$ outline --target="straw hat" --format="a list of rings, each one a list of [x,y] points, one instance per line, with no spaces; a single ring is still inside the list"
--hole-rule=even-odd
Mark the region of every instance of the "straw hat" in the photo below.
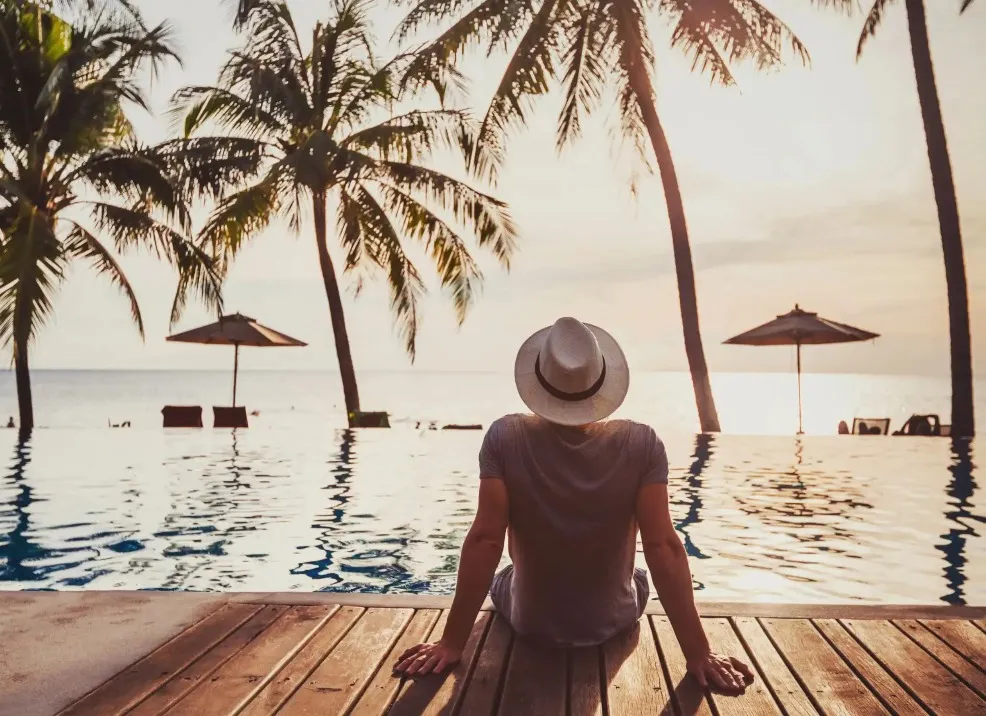
[[[519,349],[515,365],[515,382],[521,398],[532,412],[553,423],[572,426],[592,423],[608,417],[621,405],[628,391],[629,375],[625,355],[616,340],[605,330],[566,316],[530,336]]]

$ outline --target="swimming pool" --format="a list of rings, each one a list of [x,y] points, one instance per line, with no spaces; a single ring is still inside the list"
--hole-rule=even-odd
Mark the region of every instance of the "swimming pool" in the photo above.
[[[0,440],[0,589],[147,589],[449,593],[453,588],[459,545],[473,514],[476,485],[475,458],[482,433],[420,432],[410,428],[357,432],[299,428],[239,431],[39,429],[27,444],[18,444],[12,430]],[[886,437],[770,437],[665,435],[672,468],[671,487],[673,516],[690,555],[696,589],[708,600],[986,604],[986,503],[975,466],[976,442]]]

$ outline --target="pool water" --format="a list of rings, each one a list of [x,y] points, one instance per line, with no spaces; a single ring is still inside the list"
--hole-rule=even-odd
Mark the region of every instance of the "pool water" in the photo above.
[[[451,593],[454,585],[459,546],[472,518],[477,487],[475,464],[482,433],[419,431],[409,427],[359,432],[298,427],[292,430],[192,431],[73,429],[40,430],[25,444],[10,431],[0,442],[0,589],[146,589]],[[986,604],[986,500],[977,481],[976,442],[941,439],[870,437],[774,437],[664,435],[671,462],[672,514],[689,554],[700,599],[831,603],[848,602]]]

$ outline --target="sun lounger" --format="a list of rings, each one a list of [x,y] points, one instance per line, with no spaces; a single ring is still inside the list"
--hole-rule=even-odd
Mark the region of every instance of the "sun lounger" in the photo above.
[[[248,428],[248,420],[246,408],[242,406],[236,407],[219,407],[213,406],[214,418],[214,428]]]
[[[943,430],[939,416],[935,414],[914,414],[906,421],[900,430],[895,432],[894,435],[917,436],[942,436]],[[947,434],[951,434],[949,425]]]
[[[890,423],[890,418],[854,418],[852,430],[852,434],[857,435],[888,435]]]
[[[163,416],[163,427],[168,428],[203,428],[202,406],[164,406],[161,411]]]

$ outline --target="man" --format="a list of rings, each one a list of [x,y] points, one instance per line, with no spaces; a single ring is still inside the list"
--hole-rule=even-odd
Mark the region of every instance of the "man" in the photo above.
[[[738,659],[712,654],[696,608],[686,553],[672,523],[668,503],[668,462],[664,447],[652,428],[629,420],[605,420],[620,406],[628,391],[629,375],[625,356],[615,339],[602,329],[566,317],[530,337],[520,349],[514,367],[518,393],[534,415],[508,415],[492,423],[479,454],[480,484],[477,515],[462,547],[455,595],[443,634],[437,642],[415,646],[402,654],[394,670],[409,675],[439,673],[458,662],[486,594],[520,637],[559,647],[595,645],[633,627],[644,611],[649,594],[647,572],[634,568],[638,526],[646,560],[661,600],[687,661],[689,671],[703,687],[711,685],[727,691],[742,691],[753,678],[751,670]],[[511,564],[494,577],[508,532]]]

